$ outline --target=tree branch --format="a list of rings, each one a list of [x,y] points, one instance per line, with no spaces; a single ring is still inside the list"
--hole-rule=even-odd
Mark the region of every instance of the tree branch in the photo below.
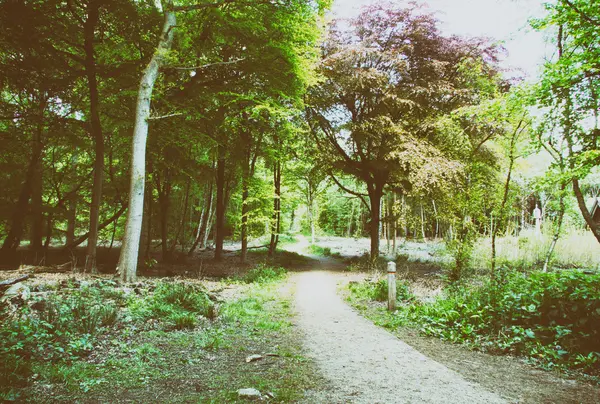
[[[246,60],[246,58],[241,58],[233,60],[229,61],[223,62],[218,62],[192,67],[177,67],[173,66],[167,67],[165,67],[169,69],[184,70],[201,70],[205,69],[209,67],[224,65],[228,65],[237,63],[241,61]]]
[[[572,1],[568,0],[563,0],[564,4],[565,3],[578,14],[585,20],[591,24],[600,27],[600,21],[594,19],[589,16],[579,9]]]
[[[366,207],[369,212],[370,212],[370,204],[368,204],[364,198],[364,196],[368,196],[368,194],[364,194],[353,191],[347,188],[340,183],[333,174],[334,173],[330,172],[328,173],[333,180],[338,186],[339,187],[346,192],[359,198],[363,203]]]
[[[185,114],[181,113],[173,113],[165,115],[159,116],[151,116],[146,120],[158,120],[172,117],[177,116],[181,116]]]

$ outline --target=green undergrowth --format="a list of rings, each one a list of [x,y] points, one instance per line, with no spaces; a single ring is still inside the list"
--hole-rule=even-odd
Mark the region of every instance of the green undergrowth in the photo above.
[[[262,284],[281,280],[285,278],[287,272],[285,268],[277,266],[272,266],[265,264],[259,264],[245,273],[245,274],[237,278],[241,281],[247,283],[258,283]]]
[[[148,402],[167,397],[169,402],[234,402],[239,388],[253,387],[274,394],[273,402],[289,402],[298,400],[315,382],[311,365],[302,356],[290,324],[290,297],[280,293],[281,281],[285,279],[285,270],[262,265],[249,272],[242,282],[224,282],[215,290],[230,289],[234,293],[225,299],[208,291],[199,282],[148,281],[122,287],[112,281],[104,280],[89,282],[70,281],[26,302],[13,302],[2,307],[3,322],[0,326],[0,400],[37,402],[86,400],[109,402],[117,400]],[[271,353],[258,363],[245,363],[246,355]]]
[[[349,288],[353,296],[359,300],[371,300],[381,302],[387,302],[388,298],[388,283],[386,279],[380,279],[376,281],[370,281],[350,283]],[[398,279],[396,282],[396,293],[397,301],[404,302],[414,301],[414,298],[407,283]]]
[[[277,266],[289,269],[295,269],[299,267],[303,267],[311,264],[315,262],[315,260],[309,257],[293,252],[282,250],[277,250],[273,257],[269,257],[267,248],[262,250],[251,250],[248,254],[258,258],[265,266]]]
[[[446,289],[443,294],[431,302],[422,302],[416,299],[402,299],[397,312],[389,313],[380,305],[375,308],[367,302],[381,300],[385,295],[382,285],[365,282],[349,286],[349,301],[377,324],[392,329],[403,326],[418,328],[423,334],[466,345],[495,354],[514,354],[527,357],[532,363],[546,369],[578,370],[593,376],[600,376],[600,275],[571,270],[551,273],[533,272],[528,274],[510,273],[501,285],[483,282],[478,285],[465,285]]]
[[[312,244],[307,247],[308,253],[319,256],[332,257],[341,257],[340,253],[338,252],[332,252],[330,247],[323,247],[316,244]]]

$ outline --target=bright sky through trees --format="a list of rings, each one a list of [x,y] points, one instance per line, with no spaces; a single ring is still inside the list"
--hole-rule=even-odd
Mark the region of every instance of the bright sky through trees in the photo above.
[[[525,76],[530,79],[536,78],[548,47],[544,43],[542,34],[531,29],[528,24],[528,19],[532,17],[538,17],[544,13],[542,2],[537,0],[425,0],[416,2],[426,4],[436,14],[441,23],[442,29],[448,34],[489,37],[502,42],[509,53],[501,65],[508,70],[505,74],[509,77],[520,77]],[[381,2],[372,0],[335,0],[332,13],[335,18],[346,18],[356,16],[359,12],[362,6]],[[409,1],[395,0],[394,4],[405,4]]]

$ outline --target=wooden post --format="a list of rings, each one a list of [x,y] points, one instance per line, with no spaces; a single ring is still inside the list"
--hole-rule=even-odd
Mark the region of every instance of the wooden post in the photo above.
[[[392,311],[396,310],[396,266],[395,262],[388,262],[387,266],[388,280],[388,311]]]

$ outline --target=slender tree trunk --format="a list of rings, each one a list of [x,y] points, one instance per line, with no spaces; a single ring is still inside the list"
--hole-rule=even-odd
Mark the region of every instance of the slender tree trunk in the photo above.
[[[134,129],[132,159],[130,177],[129,208],[125,233],[117,270],[124,282],[135,282],[136,276],[139,244],[143,215],[143,205],[145,181],[145,159],[148,130],[148,119],[150,115],[150,107],[153,89],[160,68],[166,55],[171,48],[176,22],[176,14],[170,7],[164,10],[164,24],[157,49],[143,73],[139,88]]]
[[[352,226],[354,218],[355,204],[355,203],[353,199],[350,200],[351,205],[351,209],[349,221],[347,231],[347,238],[350,238],[352,233]]]
[[[157,173],[155,176],[158,195],[159,206],[160,212],[159,211],[160,223],[161,245],[162,260],[168,263],[171,259],[168,243],[168,229],[172,186],[170,176],[170,171],[168,167],[165,167],[164,172],[164,179],[161,180],[161,176]]]
[[[491,244],[492,251],[491,264],[491,277],[492,281],[497,281],[496,272],[496,241],[499,225],[504,222],[506,214],[506,205],[508,201],[512,172],[516,158],[515,151],[520,128],[524,121],[521,121],[513,133],[510,141],[509,158],[509,165],[506,180],[504,186],[503,196],[498,217],[496,226],[493,226]]]
[[[225,188],[226,184],[225,173],[225,151],[225,146],[219,144],[218,147],[217,173],[216,178],[216,208],[215,239],[215,248],[214,259],[219,262],[222,258],[225,226]]]
[[[84,272],[90,271],[94,274],[98,272],[96,266],[96,252],[98,237],[98,230],[100,207],[102,197],[102,193],[104,170],[104,140],[101,126],[99,110],[99,99],[94,48],[95,29],[98,22],[101,1],[93,0],[87,5],[87,19],[84,24],[85,71],[88,83],[90,102],[90,111],[91,129],[94,141],[95,156],[94,169],[94,174],[90,212],[89,234]]]
[[[186,192],[184,198],[182,212],[182,217],[181,221],[174,238],[171,244],[169,255],[171,257],[173,257],[177,244],[178,239],[180,242],[183,246],[183,240],[179,240],[185,226],[186,217],[186,213],[188,209],[190,189],[191,185],[191,179],[189,176],[186,187]]]
[[[245,166],[242,181],[242,207],[241,230],[241,258],[240,256],[241,263],[245,263],[247,254],[248,246],[248,237],[247,233],[249,208],[248,204],[249,190],[249,170]]]
[[[246,261],[248,246],[248,223],[249,207],[248,203],[249,191],[249,184],[251,175],[251,169],[252,139],[249,130],[241,130],[241,137],[244,148],[244,154],[242,172],[242,195],[241,218],[241,251],[240,260],[243,265]],[[242,114],[245,120],[246,118],[246,114]]]
[[[72,244],[75,238],[76,221],[77,201],[77,195],[75,194],[68,200],[67,217],[67,224],[66,237],[65,244]]]
[[[32,222],[30,242],[30,249],[33,251],[41,251],[43,247],[42,241],[43,235],[44,216],[43,211],[43,188],[42,167],[42,163],[36,165],[33,175],[32,182],[31,207]]]
[[[273,209],[271,232],[271,238],[268,255],[271,257],[274,256],[277,247],[279,236],[280,227],[281,207],[281,163],[279,160],[275,163],[274,170],[274,190]]]
[[[551,259],[558,240],[561,233],[565,210],[565,205],[564,201],[566,185],[561,179],[560,193],[559,196],[559,204],[558,219],[552,241],[548,251],[545,259],[543,268],[543,272],[547,272],[549,264]]]
[[[192,256],[197,247],[200,245],[201,248],[204,248],[207,236],[207,228],[212,207],[212,201],[213,185],[212,180],[206,187],[204,205],[198,226],[198,229],[194,243],[188,252],[188,256]]]
[[[210,211],[208,217],[207,224],[204,237],[200,244],[200,248],[205,248],[208,244],[209,238],[212,231],[213,237],[213,243],[214,245],[215,232],[216,234],[215,226],[216,206],[213,206]],[[213,200],[214,202],[214,197]]]
[[[392,247],[392,254],[395,256],[397,252],[397,218],[394,209],[396,205],[396,193],[392,191],[392,234],[393,238]]]
[[[421,227],[422,239],[424,240],[426,239],[425,226],[424,222],[425,222],[424,212],[422,203],[420,203],[421,223]]]
[[[439,222],[437,208],[435,202],[436,201],[432,199],[432,203],[434,211],[435,219],[435,232],[434,237],[436,240],[439,236]]]
[[[46,253],[48,249],[51,242],[53,231],[53,224],[52,226],[53,221],[53,217],[52,213],[48,213],[46,220],[46,236],[43,248],[44,249],[44,253]]]

